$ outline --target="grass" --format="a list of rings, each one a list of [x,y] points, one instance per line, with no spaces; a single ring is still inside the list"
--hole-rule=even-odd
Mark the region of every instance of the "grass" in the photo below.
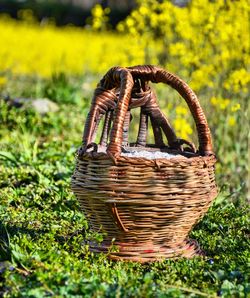
[[[246,199],[245,172],[235,173],[235,142],[229,136],[224,138],[228,144],[225,152],[219,150],[219,159],[227,160],[217,175],[220,193],[210,210],[192,232],[191,236],[197,240],[207,253],[205,258],[198,257],[190,260],[182,259],[175,261],[168,260],[144,265],[109,261],[106,255],[95,255],[90,252],[85,240],[94,238],[100,242],[103,236],[90,231],[76,199],[70,189],[70,178],[74,168],[75,151],[80,144],[84,120],[88,110],[90,91],[86,92],[88,98],[82,98],[81,81],[63,77],[44,82],[29,83],[20,80],[9,87],[14,95],[31,96],[47,96],[56,100],[60,108],[59,112],[41,116],[28,108],[11,108],[1,99],[0,104],[0,278],[0,293],[5,297],[166,297],[250,297],[250,227],[249,206]],[[246,155],[246,151],[241,151],[244,146],[239,149],[241,155]],[[215,147],[219,145],[221,140],[215,140]],[[221,127],[217,133],[223,134]]]

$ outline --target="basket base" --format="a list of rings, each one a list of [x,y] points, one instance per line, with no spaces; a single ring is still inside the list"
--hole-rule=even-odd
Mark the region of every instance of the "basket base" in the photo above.
[[[90,243],[90,251],[97,253],[106,253],[110,259],[114,260],[129,261],[135,262],[146,263],[168,259],[175,259],[183,257],[186,258],[191,258],[195,256],[204,256],[205,254],[203,250],[200,247],[197,241],[192,239],[186,239],[183,243],[175,246],[176,247],[161,246],[149,244],[137,244],[119,243],[115,242],[112,244],[103,242],[102,244]]]

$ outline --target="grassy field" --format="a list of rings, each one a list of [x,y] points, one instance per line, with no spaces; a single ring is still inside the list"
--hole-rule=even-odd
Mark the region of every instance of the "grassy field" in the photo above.
[[[105,255],[93,255],[84,243],[85,239],[95,238],[101,241],[102,235],[95,235],[88,229],[88,225],[70,188],[70,179],[74,166],[75,152],[80,143],[84,120],[88,110],[89,98],[78,97],[81,91],[81,81],[64,83],[61,87],[50,81],[44,82],[41,90],[46,93],[51,85],[56,86],[54,96],[60,96],[68,90],[75,102],[70,102],[68,95],[65,97],[69,102],[61,102],[58,112],[42,116],[27,107],[19,109],[8,106],[2,99],[0,113],[0,164],[0,191],[1,203],[0,207],[1,229],[0,247],[1,257],[1,293],[8,297],[133,297],[137,296],[144,297],[200,297],[204,296],[243,297],[250,295],[249,272],[250,255],[249,242],[250,221],[244,181],[239,185],[235,172],[228,176],[228,171],[223,174],[220,170],[217,176],[220,193],[206,216],[195,228],[191,236],[198,240],[207,253],[206,258],[195,258],[191,260],[166,261],[145,265],[109,261]],[[26,81],[22,89],[32,91],[33,82],[28,85]],[[233,169],[236,165],[232,159],[229,163]],[[226,152],[221,158],[227,158]],[[215,141],[215,148],[219,142]],[[22,91],[19,85],[17,90]]]
[[[250,297],[250,216],[248,184],[249,160],[249,51],[247,18],[250,8],[245,1],[220,1],[194,0],[188,7],[179,8],[166,1],[145,0],[126,20],[119,25],[116,32],[102,32],[103,19],[107,23],[106,15],[98,8],[93,22],[95,31],[70,27],[58,29],[51,24],[36,24],[29,12],[21,23],[5,17],[0,19],[0,30],[2,43],[0,49],[0,250],[0,296],[9,297],[215,297]],[[207,254],[204,258],[169,260],[144,265],[111,261],[104,255],[92,255],[85,240],[94,239],[101,242],[103,236],[89,230],[87,222],[70,188],[70,178],[74,170],[76,149],[81,145],[81,136],[94,87],[108,68],[116,64],[125,66],[145,63],[158,64],[177,74],[188,82],[198,95],[212,132],[215,151],[217,156],[216,175],[219,194],[209,211],[193,230],[190,236],[198,241]],[[181,98],[167,87],[156,86],[160,104],[179,136],[197,142],[196,131],[187,107]],[[41,115],[31,108],[28,102],[36,98],[49,98],[58,105],[58,111]],[[18,109],[5,101],[8,97],[12,99],[24,98],[25,104]]]

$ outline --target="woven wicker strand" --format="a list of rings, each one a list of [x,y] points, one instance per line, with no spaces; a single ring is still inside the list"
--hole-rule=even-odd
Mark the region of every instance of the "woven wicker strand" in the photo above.
[[[190,257],[204,254],[196,241],[188,239],[188,235],[193,226],[198,222],[207,211],[212,201],[216,197],[217,193],[214,171],[216,159],[212,149],[211,136],[207,121],[197,98],[188,85],[176,76],[158,67],[148,65],[125,68],[115,67],[108,71],[96,88],[85,126],[82,146],[78,152],[76,167],[72,179],[72,188],[80,203],[92,230],[97,231],[101,230],[107,235],[103,243],[90,243],[90,249],[95,252],[107,253],[110,259],[143,262],[150,262],[167,258]],[[150,80],[153,84],[162,82],[176,89],[186,101],[196,124],[199,142],[199,150],[190,142],[177,137],[165,115],[160,111],[155,93],[149,85]],[[126,149],[170,152],[179,156],[169,159],[151,159],[121,156],[121,149]],[[128,144],[128,130],[131,120],[130,109],[141,108],[138,136],[135,144]],[[154,145],[147,144],[147,133],[149,120],[152,125],[155,141]],[[94,143],[97,129],[103,115],[105,119],[99,144]],[[168,146],[163,143],[163,133],[168,141]]]

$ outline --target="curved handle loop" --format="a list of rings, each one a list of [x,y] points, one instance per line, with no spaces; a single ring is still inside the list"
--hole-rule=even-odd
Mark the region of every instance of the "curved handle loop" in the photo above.
[[[115,115],[112,129],[111,133],[110,142],[107,149],[107,152],[113,160],[120,155],[123,131],[123,126],[126,114],[131,96],[132,89],[134,84],[133,78],[129,70],[125,68],[119,67],[114,67],[109,70],[100,82],[96,90],[91,103],[91,108],[86,120],[83,137],[83,151],[85,151],[88,145],[88,144],[92,142],[92,137],[95,130],[96,124],[100,118],[99,112],[100,106],[103,113],[107,111],[109,106],[115,107],[113,102],[115,95],[111,90],[118,87],[120,88],[119,98],[117,104],[115,108]]]
[[[169,85],[175,89],[185,100],[191,112],[195,122],[198,134],[199,144],[199,150],[200,154],[205,155],[209,155],[213,154],[211,135],[205,115],[200,105],[199,101],[197,97],[193,91],[185,82],[175,75],[170,73],[162,68],[150,65],[146,65],[144,66],[137,66],[128,68],[134,79],[138,78],[145,81],[150,81],[154,83],[158,83],[161,82]]]

